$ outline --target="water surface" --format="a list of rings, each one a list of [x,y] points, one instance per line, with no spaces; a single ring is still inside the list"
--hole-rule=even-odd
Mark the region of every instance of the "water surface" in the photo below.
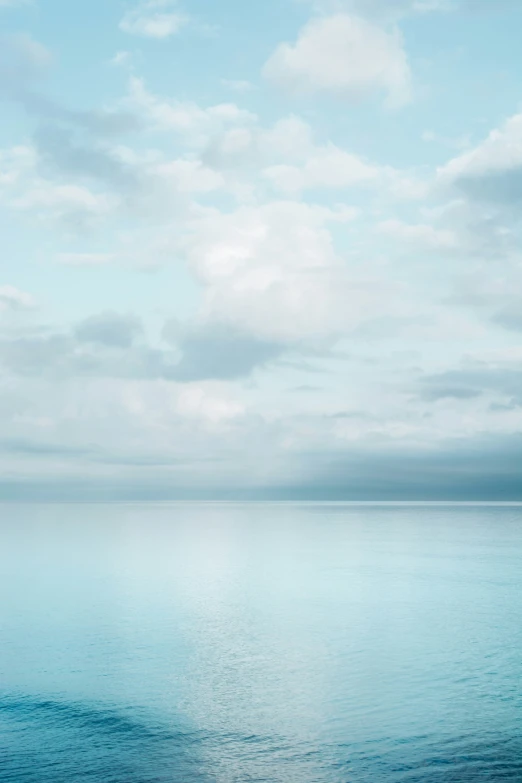
[[[0,506],[0,780],[4,783],[262,783],[466,783],[522,780],[522,507],[512,506],[459,506],[306,504],[174,504],[170,505]]]

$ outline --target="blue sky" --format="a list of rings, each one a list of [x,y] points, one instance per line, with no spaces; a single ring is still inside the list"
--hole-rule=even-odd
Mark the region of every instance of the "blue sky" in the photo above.
[[[486,0],[272,0],[262,3],[156,0],[137,1],[0,0],[0,235],[0,459],[3,497],[101,498],[182,497],[492,499],[522,498],[519,466],[522,449],[522,257],[520,251],[520,205],[522,201],[522,59],[519,42],[521,3]]]

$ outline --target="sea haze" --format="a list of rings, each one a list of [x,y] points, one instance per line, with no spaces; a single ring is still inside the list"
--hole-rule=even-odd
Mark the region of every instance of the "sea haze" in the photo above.
[[[491,783],[522,780],[522,740],[520,730],[522,693],[522,507],[512,505],[183,504],[120,505],[5,505],[1,507],[0,780],[4,783],[358,783]]]

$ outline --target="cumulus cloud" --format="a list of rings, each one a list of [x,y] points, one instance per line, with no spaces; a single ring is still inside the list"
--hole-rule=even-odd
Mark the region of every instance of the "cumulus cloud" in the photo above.
[[[212,134],[201,154],[202,160],[209,166],[219,170],[238,171],[242,169],[255,174],[273,164],[298,165],[302,166],[308,158],[316,153],[316,147],[311,126],[300,117],[291,115],[276,121],[272,126],[266,128],[254,121],[230,128],[223,128]]]
[[[381,172],[379,168],[363,161],[357,156],[330,144],[315,150],[306,160],[302,166],[296,166],[281,164],[267,167],[263,173],[266,178],[281,191],[291,194],[295,194],[305,190],[327,188],[344,188],[359,184],[375,183],[379,178]]]
[[[189,17],[178,10],[177,2],[170,0],[148,0],[127,11],[120,22],[120,29],[127,34],[156,39],[165,39],[177,34],[184,25],[189,21]]]
[[[283,43],[277,48],[264,67],[264,76],[280,87],[295,94],[326,92],[350,99],[358,98],[374,93],[384,94],[389,105],[397,107],[409,102],[411,95],[411,73],[400,34],[396,29],[387,30],[358,17],[345,14],[338,14],[333,16],[313,18],[300,32],[295,44]]]
[[[151,167],[151,171],[166,183],[170,183],[179,193],[207,193],[224,187],[225,181],[221,174],[204,165],[201,161],[189,159],[176,159],[156,164],[158,165]]]
[[[280,201],[257,207],[244,206],[229,214],[214,210],[204,211],[191,222],[189,234],[185,241],[185,251],[193,269],[204,288],[201,313],[204,320],[229,322],[265,340],[291,342],[306,338],[321,339],[359,321],[372,301],[371,285],[367,291],[363,281],[352,280],[346,276],[340,259],[336,253],[328,224],[349,223],[355,218],[353,210],[325,208],[292,201]]]
[[[233,104],[218,104],[207,107],[152,94],[141,79],[132,77],[129,83],[129,93],[120,104],[152,131],[176,134],[177,140],[188,148],[183,157],[167,160],[161,153],[136,156],[129,147],[118,146],[116,154],[108,154],[106,145],[99,145],[91,151],[93,155],[110,157],[105,172],[106,179],[111,173],[115,162],[129,174],[140,171],[142,176],[159,179],[179,193],[209,193],[213,191],[227,191],[240,201],[248,201],[256,195],[265,198],[264,191],[269,187],[286,196],[296,197],[308,190],[342,189],[357,186],[373,186],[402,197],[418,197],[420,182],[388,166],[379,166],[331,142],[317,143],[311,125],[300,117],[292,115],[276,120],[270,127],[263,126],[256,115]]]
[[[236,184],[243,178],[246,185],[269,185],[280,194],[296,198],[308,191],[335,190],[359,187],[370,187],[388,193],[394,197],[418,199],[424,195],[426,188],[425,183],[389,166],[379,165],[331,142],[319,143],[310,124],[297,115],[289,115],[266,127],[254,121],[248,124],[222,129],[212,134],[201,154],[201,159],[206,166],[221,172],[224,176],[224,183],[230,184],[228,178],[232,175]]]
[[[129,82],[128,96],[122,102],[123,106],[135,113],[150,127],[157,130],[182,134],[188,143],[197,145],[207,140],[209,135],[229,126],[247,124],[257,119],[253,113],[243,109],[232,103],[217,104],[209,107],[202,107],[194,102],[182,101],[170,98],[159,97],[148,91],[144,80],[133,76]]]
[[[439,185],[444,186],[450,185],[457,188],[470,197],[482,200],[509,203],[519,202],[522,198],[522,114],[516,114],[507,120],[500,128],[493,130],[485,140],[473,148],[454,158],[438,170],[437,177]]]

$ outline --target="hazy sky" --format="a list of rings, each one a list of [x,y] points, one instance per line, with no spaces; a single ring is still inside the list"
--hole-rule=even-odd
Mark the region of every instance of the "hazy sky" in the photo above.
[[[109,0],[0,0],[0,262],[0,490],[3,497],[74,497],[522,498],[522,258],[519,235],[522,198],[522,3],[518,0],[150,0],[138,3]]]

